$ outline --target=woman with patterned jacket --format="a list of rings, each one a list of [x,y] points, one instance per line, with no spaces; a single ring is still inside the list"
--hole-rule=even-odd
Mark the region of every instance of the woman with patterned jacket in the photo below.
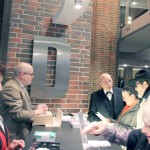
[[[126,146],[127,146],[127,150],[150,150],[150,113],[150,102],[146,104],[148,105],[144,107],[142,111],[142,117],[144,124],[145,125],[141,128],[143,129],[126,130],[122,130],[117,128],[111,127],[105,124],[106,123],[98,122],[94,122],[85,127],[81,133],[81,134],[85,134],[86,133],[98,135],[99,134],[103,135],[107,140],[111,142],[120,144]],[[150,100],[150,97],[148,97],[148,100]]]

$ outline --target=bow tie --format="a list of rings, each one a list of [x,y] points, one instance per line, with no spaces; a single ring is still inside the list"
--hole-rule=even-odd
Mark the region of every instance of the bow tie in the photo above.
[[[105,93],[107,94],[105,95],[111,94],[113,93],[109,91]]]

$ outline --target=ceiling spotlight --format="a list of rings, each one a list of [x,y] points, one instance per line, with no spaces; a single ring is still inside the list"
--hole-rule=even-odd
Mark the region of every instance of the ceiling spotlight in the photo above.
[[[133,5],[137,5],[137,2],[134,1],[130,3]]]
[[[127,64],[122,65],[125,67],[127,67]]]
[[[131,24],[132,20],[132,17],[130,16],[128,16],[128,24]]]
[[[76,9],[80,9],[82,4],[82,0],[75,0],[75,7]]]
[[[147,64],[146,66],[145,64],[144,68],[148,68]]]

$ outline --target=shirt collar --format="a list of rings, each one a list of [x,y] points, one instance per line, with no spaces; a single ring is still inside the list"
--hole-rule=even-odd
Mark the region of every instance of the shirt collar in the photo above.
[[[113,90],[111,89],[110,91],[106,91],[104,90],[105,95],[107,92],[111,92],[113,95]]]
[[[19,83],[20,86],[21,84],[21,87],[26,88],[17,78],[13,78]]]

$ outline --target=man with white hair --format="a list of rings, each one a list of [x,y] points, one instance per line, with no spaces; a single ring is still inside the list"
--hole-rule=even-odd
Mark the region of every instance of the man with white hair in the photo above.
[[[150,94],[150,71],[146,69],[141,69],[143,70],[139,70],[135,75],[135,78],[131,80],[128,82],[128,86],[131,86],[135,88],[135,89],[138,93],[138,97],[141,98],[141,101],[145,100],[146,99],[147,99]]]
[[[136,87],[135,88],[136,92],[137,90],[138,96],[141,99],[140,108],[138,111],[137,116],[137,128],[141,128],[143,127],[142,114],[142,110],[145,105],[147,105],[147,103],[150,99],[150,98],[148,98],[150,95],[150,71],[146,69],[141,69],[143,70],[139,70],[135,75],[135,78],[131,80],[128,82],[128,86]]]
[[[97,121],[101,121],[101,120],[96,114],[97,112],[101,113],[104,117],[108,118],[117,119],[117,118],[121,112],[124,106],[124,103],[122,97],[122,90],[120,88],[114,87],[113,86],[113,81],[109,73],[103,73],[100,77],[100,86],[103,88],[99,90],[92,93],[91,96],[89,110],[88,115],[88,119],[90,122]]]
[[[26,87],[32,83],[32,79],[34,78],[33,67],[29,64],[25,62],[21,62],[16,65],[16,66],[14,70],[14,77],[11,79],[4,85],[1,99],[0,104],[0,115],[2,115],[5,124],[8,128],[10,132],[10,136],[13,138],[20,138],[25,139],[27,135],[28,135],[32,128],[32,123],[36,115],[45,114],[48,109],[47,105],[45,104],[40,104],[36,106],[32,105],[31,102],[29,95],[27,91]]]

